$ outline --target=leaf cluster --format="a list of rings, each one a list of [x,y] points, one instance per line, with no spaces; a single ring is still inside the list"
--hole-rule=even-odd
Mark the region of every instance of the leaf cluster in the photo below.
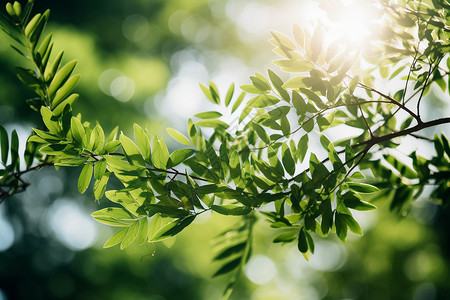
[[[187,122],[186,135],[173,128],[167,129],[168,134],[181,145],[177,150],[170,152],[164,139],[134,123],[134,137],[127,137],[117,128],[106,134],[100,124],[92,124],[71,111],[78,96],[71,92],[81,76],[73,74],[77,61],[62,63],[63,51],[52,57],[52,35],[42,35],[50,13],[31,15],[33,1],[29,0],[23,9],[19,2],[6,4],[6,13],[0,14],[0,26],[14,41],[13,48],[33,67],[16,69],[19,79],[36,93],[37,97],[26,102],[42,116],[45,129],[34,128],[28,139],[25,153],[26,169],[20,169],[17,132],[13,131],[10,140],[4,128],[0,127],[1,148],[0,199],[27,187],[20,177],[23,173],[47,165],[79,168],[78,191],[84,194],[92,184],[94,197],[98,200],[104,196],[114,204],[91,214],[95,220],[120,229],[103,245],[109,247],[120,244],[121,250],[138,243],[158,242],[175,236],[189,226],[200,213],[211,212],[227,216],[238,216],[243,220],[218,238],[216,260],[220,265],[214,276],[230,273],[232,278],[226,292],[227,296],[251,252],[252,229],[257,213],[279,232],[272,242],[285,244],[295,242],[307,260],[315,250],[314,235],[326,236],[333,232],[344,243],[349,231],[361,235],[363,230],[353,216],[353,211],[367,211],[375,208],[367,196],[391,198],[391,209],[402,211],[407,209],[407,204],[421,195],[426,185],[434,186],[432,197],[448,205],[450,147],[444,134],[432,139],[437,154],[430,161],[413,152],[409,155],[410,165],[385,151],[399,146],[399,137],[409,135],[427,140],[415,133],[421,130],[450,122],[449,118],[424,121],[420,113],[421,101],[434,84],[447,92],[450,64],[448,39],[450,31],[447,4],[433,1],[431,6],[413,1],[402,7],[381,0],[391,21],[397,24],[389,38],[381,42],[382,54],[378,56],[376,69],[382,77],[391,80],[408,72],[401,80],[405,83],[404,88],[392,93],[375,89],[373,70],[363,70],[357,51],[337,42],[328,43],[323,37],[323,28],[317,26],[312,33],[298,26],[293,27],[293,39],[273,30],[271,42],[280,58],[273,62],[285,73],[281,76],[269,69],[266,76],[256,72],[237,94],[233,83],[223,97],[215,84],[200,85],[207,99],[217,106],[216,110],[197,114]],[[340,140],[330,139],[329,129],[343,124],[360,130],[360,134]],[[124,185],[118,190],[107,189],[112,175]],[[407,114],[407,119],[397,119],[398,111]],[[230,124],[229,120],[237,120],[237,126]]]

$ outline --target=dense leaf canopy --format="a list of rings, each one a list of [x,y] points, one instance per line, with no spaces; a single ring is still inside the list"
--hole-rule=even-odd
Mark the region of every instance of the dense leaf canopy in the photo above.
[[[19,140],[16,130],[9,134],[0,126],[1,148],[0,201],[25,189],[28,184],[22,178],[23,174],[46,166],[79,168],[78,192],[93,193],[96,200],[106,197],[112,204],[91,214],[96,221],[119,228],[105,243],[104,248],[119,245],[122,250],[132,245],[166,240],[182,232],[200,215],[207,212],[239,217],[239,222],[222,234],[214,258],[220,264],[214,276],[229,274],[231,279],[224,295],[228,297],[240,271],[251,255],[253,227],[257,218],[265,219],[277,234],[273,243],[297,243],[299,251],[308,259],[315,250],[315,236],[334,234],[345,243],[349,231],[361,235],[363,230],[353,216],[354,212],[376,209],[371,200],[382,198],[389,202],[391,210],[402,213],[425,192],[429,198],[445,206],[450,199],[450,145],[445,134],[430,137],[421,135],[422,130],[450,123],[450,117],[427,118],[422,110],[428,95],[435,88],[449,94],[450,4],[446,1],[411,1],[405,4],[376,0],[372,5],[391,26],[384,28],[379,38],[368,42],[370,47],[359,49],[338,40],[332,41],[324,34],[328,29],[319,23],[309,29],[294,25],[291,36],[272,30],[270,42],[279,58],[274,62],[282,71],[268,70],[266,75],[257,72],[239,90],[233,84],[223,91],[212,82],[199,86],[216,109],[196,114],[187,123],[186,134],[170,127],[166,131],[180,146],[171,152],[163,138],[134,123],[134,135],[129,137],[116,128],[107,133],[99,123],[86,120],[71,109],[80,101],[78,94],[72,92],[81,75],[74,74],[76,60],[63,63],[64,51],[53,53],[53,34],[44,35],[50,12],[32,14],[33,0],[23,6],[17,2],[6,4],[6,13],[0,14],[0,26],[12,40],[11,46],[23,59],[23,65],[16,68],[18,78],[36,94],[26,102],[42,119],[44,126],[33,130],[27,141],[25,153],[19,153]],[[415,151],[402,155],[394,152],[404,139],[423,140],[433,144],[435,152],[430,159]],[[120,189],[109,189],[108,184],[113,177],[123,183]],[[379,82],[400,82],[394,89]],[[22,154],[26,165],[20,166]]]

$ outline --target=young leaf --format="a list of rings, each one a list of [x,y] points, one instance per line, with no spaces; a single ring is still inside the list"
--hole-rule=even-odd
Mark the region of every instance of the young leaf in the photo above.
[[[75,85],[76,85],[80,78],[80,75],[75,75],[71,77],[57,90],[55,95],[52,101],[52,107],[55,107],[62,102],[65,98],[71,91]]]
[[[277,90],[279,94],[285,101],[290,102],[290,98],[289,94],[283,87],[284,82],[281,79],[278,75],[271,70],[269,69],[268,71],[269,77],[276,90]]]
[[[140,245],[146,242],[147,242],[148,236],[148,229],[149,225],[147,217],[145,217],[139,219],[139,231],[138,235],[136,239],[136,243]]]
[[[48,90],[49,97],[53,97],[53,96],[62,86],[67,80],[74,69],[77,63],[77,61],[76,60],[72,60],[60,69],[55,75],[52,80]]]
[[[180,132],[172,128],[168,128],[166,129],[170,136],[176,140],[177,141],[183,144],[188,146],[192,146],[192,145],[188,138],[186,137]]]
[[[111,173],[109,172],[105,172],[107,173],[104,173],[101,179],[97,179],[94,184],[94,196],[96,200],[102,198],[105,192],[106,186],[109,179],[109,177]]]
[[[226,130],[230,126],[226,123],[218,119],[206,119],[204,120],[200,120],[195,122],[195,126],[196,125],[200,127],[206,127],[213,128],[216,130],[221,130],[219,129]]]
[[[60,103],[54,108],[52,108],[53,110],[53,114],[56,116],[60,116],[63,112],[67,105],[68,105],[71,107],[74,102],[78,99],[79,95],[77,94],[72,94]]]
[[[133,165],[135,165],[144,167],[147,165],[146,164],[138,148],[134,142],[129,138],[122,134],[120,134],[119,140],[123,149],[125,155],[128,161]]]
[[[225,99],[225,103],[226,107],[228,107],[232,99],[234,92],[235,87],[234,83],[232,83],[229,88],[226,95]]]
[[[90,215],[97,221],[111,226],[127,227],[136,219],[131,213],[126,210],[122,208],[113,207],[109,207],[94,212]]]
[[[245,97],[246,93],[244,92],[242,92],[236,100],[234,104],[233,105],[232,109],[232,113],[239,107]]]
[[[208,112],[204,112],[193,115],[198,118],[205,119],[215,119],[221,117],[222,115],[221,113],[214,111],[210,111]]]
[[[120,247],[121,251],[122,250],[130,246],[136,239],[138,235],[139,231],[139,220],[137,220],[131,224],[126,235],[122,241]]]
[[[90,143],[91,146],[93,151],[98,154],[102,153],[104,148],[105,138],[104,132],[102,128],[98,123],[94,128],[91,134]]]
[[[128,231],[128,227],[124,227],[126,228],[123,228],[117,232],[106,241],[103,247],[104,248],[108,248],[116,245],[122,241],[126,235]]]
[[[73,138],[81,145],[84,146],[85,144],[85,142],[86,136],[84,127],[78,118],[74,117],[72,117],[71,120],[71,130]]]
[[[86,163],[83,167],[78,180],[78,191],[82,194],[84,193],[89,185],[92,176],[93,170],[93,164],[91,163]]]
[[[49,82],[53,79],[61,62],[64,52],[65,51],[60,51],[56,57],[52,65],[51,66],[46,68],[44,75],[46,81]]]
[[[340,214],[340,216],[344,219],[346,224],[350,231],[351,231],[356,234],[361,235],[363,234],[362,230],[360,226],[356,220],[350,215],[346,214]]]
[[[160,139],[155,136],[153,142],[152,161],[155,167],[162,170],[166,169],[169,157],[169,153],[166,145],[164,141],[165,140]]]

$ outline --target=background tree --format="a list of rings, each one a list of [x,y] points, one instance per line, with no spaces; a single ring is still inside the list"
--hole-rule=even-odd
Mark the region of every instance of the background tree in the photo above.
[[[19,3],[7,6],[4,28],[14,37],[14,22],[18,22],[20,36],[15,37],[25,48],[16,50],[26,57],[30,57],[35,69],[18,69],[19,78],[40,96],[29,103],[40,112],[48,132],[34,129],[35,135],[30,138],[25,157],[30,170],[37,168],[31,166],[35,143],[40,144],[40,165],[83,166],[78,182],[78,190],[83,193],[94,175],[94,196],[100,199],[111,173],[125,185],[123,189],[107,191],[106,196],[125,208],[107,208],[94,213],[94,218],[106,224],[124,227],[105,243],[107,247],[119,243],[124,249],[137,240],[157,241],[173,236],[192,223],[195,217],[211,210],[224,215],[243,215],[244,219],[230,230],[214,258],[222,262],[215,275],[232,272],[231,288],[250,252],[256,209],[281,233],[273,241],[285,243],[296,241],[298,249],[308,258],[315,248],[311,233],[323,236],[334,230],[342,241],[346,240],[348,229],[358,234],[363,232],[349,210],[367,210],[373,208],[366,195],[391,197],[391,208],[404,213],[408,201],[420,196],[425,185],[434,186],[431,196],[445,204],[448,196],[448,173],[449,146],[444,134],[431,139],[417,135],[418,131],[450,122],[447,117],[426,120],[421,113],[421,102],[434,82],[446,92],[445,78],[449,71],[441,61],[448,57],[445,39],[448,34],[446,4],[433,3],[435,11],[420,3],[410,3],[404,6],[379,2],[383,15],[404,28],[390,27],[383,39],[379,41],[377,53],[363,53],[366,61],[376,65],[382,77],[396,78],[405,69],[404,87],[397,91],[381,90],[376,87],[372,72],[355,64],[358,56],[340,42],[327,44],[322,37],[324,29],[317,27],[311,32],[294,26],[294,41],[280,33],[272,32],[275,52],[283,58],[275,62],[285,71],[299,75],[284,81],[270,69],[267,78],[259,73],[251,77],[251,84],[242,86],[243,91],[257,95],[244,103],[245,93],[233,98],[234,85],[230,87],[223,101],[240,120],[234,129],[221,120],[227,111],[213,111],[195,115],[202,120],[188,122],[187,138],[175,129],[168,130],[172,138],[191,147],[169,153],[161,137],[154,137],[151,146],[147,133],[138,125],[134,126],[135,143],[122,133],[117,141],[115,131],[106,139],[101,125],[91,126],[72,113],[71,106],[77,95],[68,94],[79,77],[70,75],[75,64],[71,62],[59,68],[59,58],[48,64],[51,36],[38,43],[47,15],[39,15],[29,22],[27,9],[22,13]],[[3,179],[8,189],[4,192],[11,194],[24,188],[17,157],[17,136],[13,131],[11,141],[11,160],[7,161],[8,147],[7,133],[2,130],[2,158],[5,168]],[[426,160],[413,151],[407,163],[385,150],[397,147],[395,139],[406,135],[419,139],[434,141],[437,157]],[[356,137],[350,136],[339,142],[328,138],[326,129],[342,124],[363,130]],[[201,87],[212,103],[221,104],[217,87],[211,83]],[[314,141],[313,128],[318,129],[317,140],[319,148],[307,152],[308,140]],[[395,121],[399,111],[406,115],[399,126]],[[203,127],[215,129],[209,136],[201,132]],[[190,168],[191,173],[175,167],[181,163]],[[397,68],[390,74],[389,67],[396,64]],[[120,145],[123,153],[114,152]]]

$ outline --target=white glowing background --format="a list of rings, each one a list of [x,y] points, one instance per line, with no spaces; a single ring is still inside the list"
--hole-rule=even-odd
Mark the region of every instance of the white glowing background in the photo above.
[[[66,246],[74,250],[83,250],[93,245],[97,237],[97,226],[93,220],[86,211],[83,211],[79,205],[72,201],[62,199],[56,201],[50,208],[48,213],[49,217],[49,221],[52,230],[58,239]]]
[[[263,285],[268,283],[274,279],[277,273],[277,269],[273,261],[269,257],[262,255],[256,255],[252,257],[251,256],[250,260],[245,267],[244,271],[249,280],[259,285]]]

